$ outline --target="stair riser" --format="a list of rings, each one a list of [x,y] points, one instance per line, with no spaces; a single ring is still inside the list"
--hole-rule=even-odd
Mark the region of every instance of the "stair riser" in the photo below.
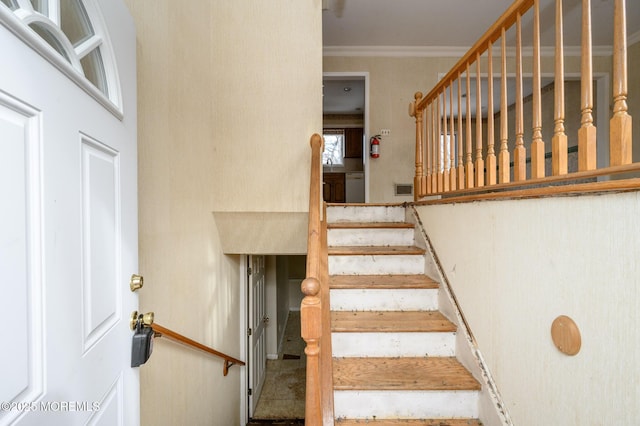
[[[329,275],[368,275],[407,274],[422,274],[425,272],[424,259],[424,255],[331,255],[329,258]]]
[[[347,222],[405,222],[405,210],[403,207],[369,206],[332,206],[327,209],[327,219],[328,223]]]
[[[336,418],[373,418],[374,416],[378,419],[391,418],[405,418],[409,419],[432,418],[463,417],[478,418],[478,391],[341,391],[335,390],[334,395],[334,406]]]
[[[451,357],[455,355],[455,333],[439,332],[441,333],[429,332],[382,333],[376,332],[370,333],[348,332],[332,332],[332,346],[334,357],[365,357],[438,356]]]
[[[361,229],[332,229],[328,230],[327,237],[329,246],[412,246],[414,243],[414,229],[372,229],[363,228]]]
[[[333,311],[430,311],[437,310],[438,304],[438,289],[404,289],[400,290],[392,289],[332,289],[330,292],[330,309]]]

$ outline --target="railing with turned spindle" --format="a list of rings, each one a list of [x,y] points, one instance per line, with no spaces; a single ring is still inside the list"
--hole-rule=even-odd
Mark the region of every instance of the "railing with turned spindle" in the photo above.
[[[425,97],[419,91],[409,109],[416,122],[416,146],[414,192],[416,200],[430,195],[457,196],[507,190],[529,185],[543,186],[585,179],[595,180],[599,176],[640,172],[640,163],[632,163],[632,128],[627,103],[627,53],[625,0],[614,0],[614,29],[612,60],[613,113],[610,119],[609,152],[610,164],[597,169],[596,129],[593,114],[593,74],[591,0],[582,0],[580,87],[580,117],[570,117],[580,121],[577,137],[577,159],[577,171],[568,171],[568,137],[565,131],[565,53],[563,41],[563,0],[555,0],[554,121],[551,154],[550,176],[545,174],[545,143],[542,136],[541,36],[540,0],[516,0],[507,10]],[[523,93],[523,15],[531,13],[533,30],[531,68],[532,130],[530,143],[525,144]],[[515,134],[509,134],[507,52],[507,31],[515,31]],[[630,189],[640,187],[640,179],[608,181],[606,189]],[[494,80],[496,63],[499,63],[500,97],[498,111],[494,110]],[[493,47],[499,40],[500,60],[496,60]],[[475,77],[475,95],[472,92],[472,77]],[[487,110],[486,121],[481,112],[485,105]],[[475,96],[475,112],[471,100]],[[527,161],[531,170],[527,177]]]
[[[305,425],[333,425],[333,392],[332,359],[329,302],[327,243],[326,205],[322,200],[322,161],[323,141],[320,135],[314,134],[310,141],[312,150],[311,165],[307,255],[307,268],[306,277],[302,284],[302,291],[305,295],[301,304],[301,334],[306,343],[305,353],[307,358],[306,373]]]

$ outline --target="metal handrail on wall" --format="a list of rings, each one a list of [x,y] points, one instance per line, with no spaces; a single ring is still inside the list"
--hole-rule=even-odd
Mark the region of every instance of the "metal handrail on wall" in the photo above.
[[[180,334],[172,330],[155,323],[150,325],[155,334],[155,337],[165,337],[168,339],[176,342],[190,348],[199,350],[214,356],[222,358],[224,360],[223,369],[223,375],[227,376],[230,366],[237,365],[244,366],[245,362],[225,354]]]

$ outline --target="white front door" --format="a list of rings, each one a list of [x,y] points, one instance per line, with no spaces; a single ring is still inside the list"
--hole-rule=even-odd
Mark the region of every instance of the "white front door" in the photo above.
[[[0,5],[0,51],[3,57],[0,69],[0,193],[3,201],[0,211],[0,341],[0,424],[39,425],[139,425],[139,371],[130,367],[132,331],[128,328],[131,312],[137,309],[137,295],[129,291],[129,277],[137,271],[137,218],[135,70],[135,32],[131,18],[120,0],[84,0],[89,16],[98,19],[80,30],[62,17],[62,23],[70,33],[82,35],[84,29],[95,34],[61,42],[56,51],[48,46],[58,43],[61,10],[79,2],[1,0]],[[86,55],[100,45],[103,65],[117,69],[116,79],[103,78]],[[87,76],[72,75],[80,62]],[[106,95],[101,97],[94,88],[101,85]],[[57,61],[56,54],[72,65]],[[105,30],[112,27],[112,40]]]
[[[250,256],[249,263],[250,267],[249,284],[250,288],[249,295],[249,325],[250,329],[249,344],[249,390],[250,388],[249,404],[250,410],[249,415],[252,417],[259,399],[266,373],[266,338],[265,327],[268,320],[266,313],[265,290],[265,256],[255,256]]]

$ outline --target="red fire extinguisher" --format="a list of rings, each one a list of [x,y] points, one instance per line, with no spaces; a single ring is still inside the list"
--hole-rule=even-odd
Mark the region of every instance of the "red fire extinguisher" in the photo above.
[[[379,158],[380,154],[380,145],[381,135],[375,135],[370,138],[370,156],[373,158]]]

